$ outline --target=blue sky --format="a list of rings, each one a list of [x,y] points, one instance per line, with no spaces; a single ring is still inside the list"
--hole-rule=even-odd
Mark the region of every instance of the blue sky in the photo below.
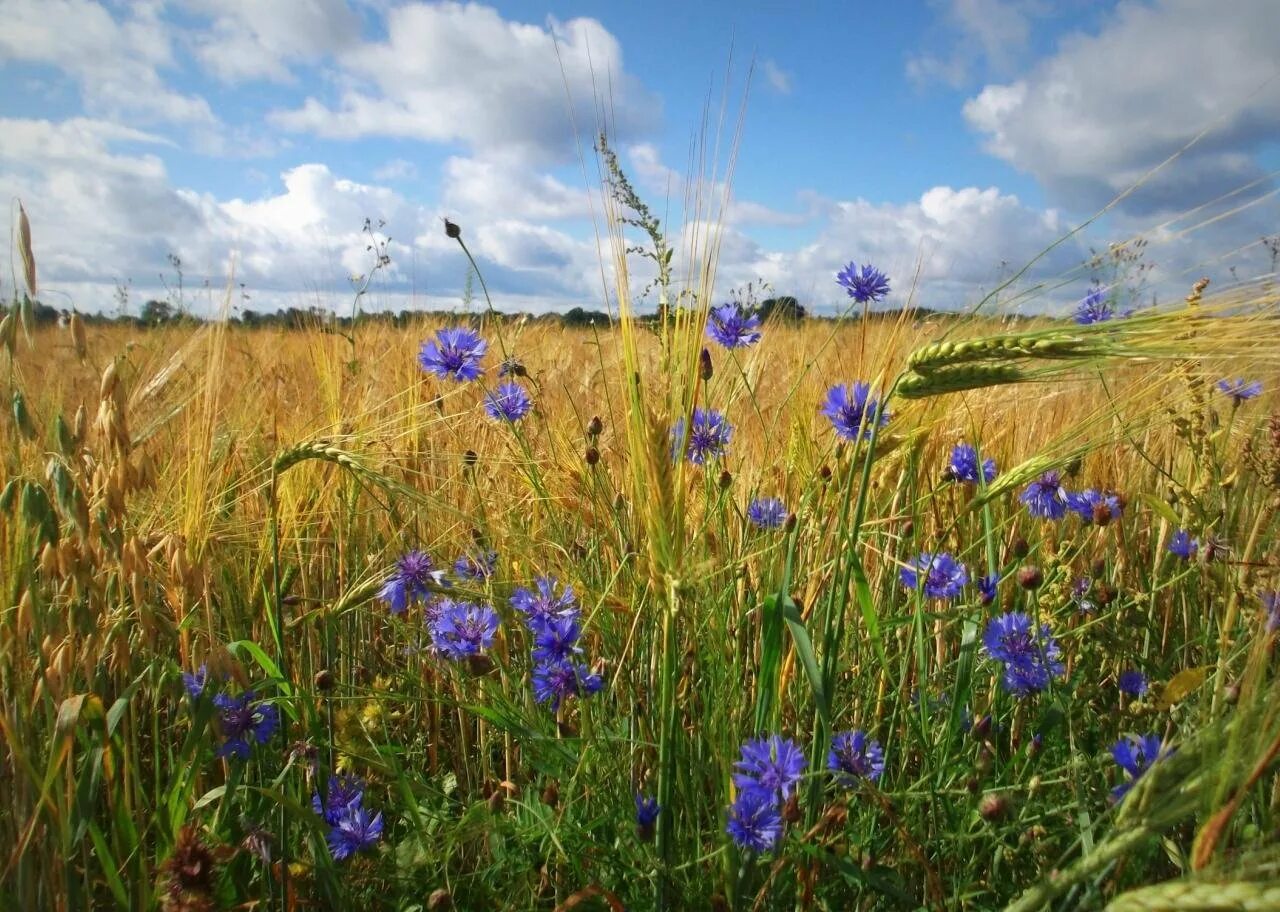
[[[730,129],[743,91],[747,63],[755,62],[721,255],[719,292],[759,278],[819,309],[840,305],[832,274],[848,260],[874,261],[899,279],[892,303],[902,304],[910,275],[919,269],[918,304],[964,307],[1208,127],[1209,134],[1081,237],[1059,247],[1030,274],[1045,287],[1028,307],[1062,307],[1104,274],[1079,266],[1094,248],[1141,234],[1150,240],[1151,285],[1172,294],[1196,268],[1220,271],[1223,282],[1253,278],[1270,267],[1257,237],[1280,231],[1272,174],[1280,165],[1280,52],[1271,0],[1239,0],[1218,8],[1193,0],[944,0],[880,4],[579,3],[454,4],[353,0],[258,4],[245,0],[138,0],[1,0],[0,72],[5,143],[0,149],[0,190],[23,200],[33,219],[46,296],[55,305],[109,310],[116,285],[128,283],[135,300],[157,294],[168,253],[180,255],[188,286],[224,287],[232,262],[257,308],[307,303],[346,309],[350,276],[368,267],[362,219],[384,220],[394,264],[374,285],[374,306],[449,307],[456,303],[466,268],[438,231],[444,215],[462,223],[502,307],[535,309],[603,306],[587,186],[576,159],[567,84],[582,141],[590,152],[593,86],[611,86],[616,146],[637,187],[662,210],[668,187],[676,197],[706,103],[718,110],[731,51]],[[1188,235],[1171,218],[1245,185],[1246,210]],[[188,303],[197,310],[214,306],[211,292]]]

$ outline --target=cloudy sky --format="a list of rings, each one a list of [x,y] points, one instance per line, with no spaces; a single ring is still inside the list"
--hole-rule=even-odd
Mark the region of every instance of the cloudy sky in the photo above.
[[[727,87],[730,135],[751,59],[755,59],[722,245],[718,293],[760,278],[820,310],[841,306],[832,274],[850,260],[876,263],[894,278],[893,303],[903,303],[916,275],[916,303],[948,309],[968,305],[1189,143],[1195,143],[1122,200],[1086,232],[1056,247],[1028,275],[1043,288],[1024,307],[1050,307],[1081,296],[1099,272],[1081,267],[1093,248],[1141,234],[1147,238],[1152,288],[1171,294],[1204,273],[1221,284],[1252,279],[1271,267],[1261,236],[1280,233],[1274,172],[1280,168],[1280,33],[1276,0],[925,0],[870,3],[582,2],[468,4],[361,0],[135,0],[0,0],[0,193],[23,201],[32,219],[46,302],[111,312],[124,285],[133,308],[177,282],[170,255],[180,259],[188,307],[208,312],[235,269],[237,307],[351,306],[351,277],[369,270],[365,219],[380,225],[392,261],[371,287],[371,306],[456,307],[467,267],[440,227],[445,216],[461,224],[500,308],[605,308],[593,221],[595,99],[608,97],[614,146],[637,187],[679,235],[681,186],[705,111],[715,120]]]

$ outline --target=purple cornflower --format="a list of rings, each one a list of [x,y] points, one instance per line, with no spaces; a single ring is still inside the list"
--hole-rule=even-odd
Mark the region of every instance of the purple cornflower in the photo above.
[[[559,582],[554,576],[538,577],[535,581],[536,591],[526,588],[517,588],[509,600],[510,605],[524,616],[527,624],[532,630],[536,624],[557,618],[576,611],[576,601],[572,587],[565,585],[559,594],[555,593]]]
[[[656,798],[648,797],[638,791],[634,796],[635,808],[635,816],[637,831],[642,840],[647,841],[653,837],[655,825],[661,809]]]
[[[878,741],[872,740],[860,729],[836,734],[832,739],[827,761],[828,768],[835,776],[838,783],[852,788],[860,777],[875,782],[880,778],[885,768],[884,753]]]
[[[495,573],[498,556],[497,552],[492,550],[482,550],[473,554],[465,554],[457,559],[453,566],[454,574],[461,579],[480,581],[487,580]]]
[[[1186,530],[1179,529],[1172,536],[1168,545],[1168,550],[1176,556],[1183,560],[1192,560],[1196,555],[1199,548],[1199,541],[1192,538]]]
[[[802,751],[795,742],[775,734],[766,738],[752,739],[744,743],[741,750],[741,760],[734,765],[738,771],[733,778],[735,785],[742,790],[759,789],[783,800],[789,797],[804,771],[807,762]]]
[[[445,657],[457,661],[475,655],[491,647],[499,625],[498,615],[490,605],[467,602],[451,602],[440,614],[430,631],[433,645]]]
[[[846,289],[848,295],[859,303],[875,302],[884,298],[890,291],[889,281],[886,275],[871,265],[864,265],[859,269],[855,262],[850,262],[845,268],[837,273],[836,278],[837,283]]]
[[[1233,401],[1233,405],[1238,407],[1248,400],[1258,397],[1264,391],[1260,381],[1247,381],[1243,378],[1237,378],[1234,382],[1225,377],[1216,383],[1216,388]]]
[[[532,407],[532,402],[527,392],[520,384],[513,382],[506,382],[499,385],[496,390],[485,394],[484,408],[490,419],[512,423],[518,422],[528,414]]]
[[[552,711],[558,710],[562,701],[569,696],[588,696],[600,690],[604,684],[600,675],[591,673],[585,665],[566,659],[536,662],[532,672],[532,684],[535,700],[540,703],[550,702]]]
[[[334,827],[349,808],[362,806],[364,783],[357,778],[344,775],[340,777],[331,775],[328,780],[327,794],[323,798],[318,791],[312,794],[312,807],[315,813],[323,818],[330,825]]]
[[[1149,682],[1147,678],[1141,671],[1134,669],[1127,669],[1120,674],[1117,682],[1117,686],[1120,692],[1134,696],[1140,697],[1149,691]]]
[[[875,424],[882,426],[888,423],[890,415],[881,409],[876,399],[870,396],[870,385],[864,382],[857,382],[851,387],[847,384],[839,384],[829,388],[821,411],[830,421],[838,436],[847,440],[870,439]]]
[[[734,802],[729,807],[726,831],[740,848],[758,852],[769,851],[782,836],[782,818],[774,796],[761,788],[748,788],[739,792]]]
[[[427,554],[415,550],[407,553],[397,561],[396,568],[379,592],[379,598],[387,602],[394,614],[402,614],[407,610],[409,603],[418,599],[428,599],[431,595],[431,586],[439,587],[447,584],[444,579],[444,571],[436,569],[433,561]]]
[[[786,507],[779,498],[757,498],[750,503],[747,510],[747,517],[752,524],[761,529],[776,529],[783,525],[787,517]]]
[[[468,328],[445,328],[437,331],[435,338],[422,344],[418,361],[423,369],[443,379],[450,379],[461,382],[476,380],[483,372],[480,362],[487,350],[487,344],[475,331]]]
[[[671,430],[672,444],[672,460],[678,460],[683,452],[687,459],[695,465],[703,465],[708,459],[717,458],[724,455],[733,431],[722,413],[714,410],[694,407],[691,424],[692,430],[686,451],[685,446],[685,418],[679,418]]]
[[[916,589],[922,585],[927,597],[941,599],[953,599],[959,596],[968,581],[967,569],[946,552],[936,554],[922,553],[913,561],[911,565],[900,570],[900,579],[906,589]]]
[[[1018,498],[1025,505],[1032,516],[1056,520],[1063,518],[1068,510],[1071,496],[1062,484],[1061,473],[1055,469],[1044,473],[1037,479],[1029,484]]]
[[[759,342],[762,334],[758,331],[761,321],[758,315],[732,303],[727,303],[709,311],[706,335],[727,349],[749,346]]]
[[[250,753],[250,738],[261,744],[269,741],[279,724],[279,714],[276,706],[256,700],[253,691],[246,691],[237,697],[219,693],[214,698],[214,704],[219,711],[219,726],[225,741],[216,754],[220,757],[232,757],[243,760],[248,758]]]
[[[381,812],[371,817],[368,809],[355,805],[346,808],[333,826],[327,837],[328,844],[332,858],[336,861],[341,861],[360,851],[372,848],[381,838],[383,830],[383,821]]]
[[[184,687],[192,700],[201,698],[207,684],[208,678],[207,666],[203,664],[193,673],[183,672],[182,677]]]
[[[1095,489],[1087,489],[1079,493],[1067,493],[1067,504],[1069,509],[1077,513],[1085,523],[1097,523],[1105,526],[1111,519],[1120,517],[1123,512],[1123,505],[1118,495],[1099,491]]]
[[[1264,591],[1259,593],[1260,600],[1263,608],[1266,613],[1265,628],[1266,632],[1271,633],[1280,630],[1280,592],[1274,591]]]
[[[996,599],[999,580],[999,574],[989,574],[979,579],[977,583],[980,593],[981,603],[984,605],[991,605]]]
[[[570,612],[560,616],[550,618],[532,623],[534,642],[532,657],[535,662],[549,661],[554,662],[565,661],[583,651],[576,644],[581,634],[581,628],[577,612]]]
[[[979,479],[978,453],[975,447],[966,443],[960,443],[954,447],[949,461],[944,471],[944,479],[967,483],[977,483]],[[994,459],[988,458],[982,461],[981,469],[982,479],[986,484],[992,482],[998,473]]]
[[[1095,286],[1078,305],[1074,314],[1074,319],[1077,324],[1084,325],[1094,324],[1111,320],[1114,316],[1113,308],[1106,299],[1103,287]]]
[[[1114,760],[1129,777],[1127,781],[1123,782],[1112,790],[1111,797],[1114,802],[1121,800],[1133,786],[1160,756],[1162,745],[1159,736],[1155,734],[1148,734],[1140,737],[1128,736],[1117,741],[1110,750]]]
[[[1034,632],[1031,618],[1024,613],[1010,612],[991,619],[984,633],[984,649],[990,657],[1004,664],[1003,687],[1016,696],[1024,697],[1045,689],[1053,678],[1062,676],[1066,671],[1060,660],[1061,651],[1047,624],[1041,624],[1038,633]]]

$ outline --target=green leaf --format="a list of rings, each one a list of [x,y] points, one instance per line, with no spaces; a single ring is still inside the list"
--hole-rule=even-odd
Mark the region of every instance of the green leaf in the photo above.
[[[829,728],[831,723],[828,699],[823,683],[820,669],[814,652],[812,643],[796,604],[790,597],[786,597],[783,603],[783,617],[791,634],[797,654],[809,680],[818,712],[822,720]]]

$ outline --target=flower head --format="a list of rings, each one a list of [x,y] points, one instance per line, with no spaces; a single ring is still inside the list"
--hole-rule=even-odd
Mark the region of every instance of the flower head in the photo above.
[[[846,289],[848,295],[860,304],[882,300],[890,291],[889,281],[886,275],[871,265],[864,265],[859,269],[856,263],[852,262],[836,274],[836,282]]]
[[[795,742],[777,735],[772,735],[766,738],[748,740],[742,747],[742,759],[734,765],[739,772],[733,776],[736,785],[742,790],[757,788],[784,799],[788,798],[799,780],[807,764],[804,754]]]
[[[479,653],[491,647],[499,624],[499,617],[492,607],[486,604],[455,601],[448,604],[430,628],[432,643],[439,653],[452,660],[461,660]]]
[[[634,796],[635,808],[635,819],[638,832],[641,838],[646,840],[652,838],[655,825],[661,809],[656,798],[648,797],[638,791]]]
[[[733,427],[729,425],[723,414],[715,410],[694,407],[691,424],[692,431],[685,449],[685,418],[678,419],[671,431],[673,460],[678,460],[683,452],[687,459],[695,465],[702,465],[709,459],[723,456],[733,432]]]
[[[499,385],[496,390],[485,393],[484,409],[491,419],[511,423],[518,422],[528,414],[532,407],[532,402],[527,392],[520,384],[513,382],[506,382]]]
[[[740,848],[756,852],[769,851],[782,836],[782,820],[779,807],[773,795],[764,789],[748,788],[739,792],[734,802],[729,807],[726,831]]]
[[[312,807],[315,813],[320,816],[333,827],[350,807],[361,807],[364,791],[364,783],[356,777],[331,775],[328,780],[327,794],[322,798],[319,792],[312,793]]]
[[[1162,745],[1159,736],[1155,734],[1148,734],[1140,737],[1129,736],[1116,742],[1111,749],[1113,759],[1128,776],[1128,780],[1115,787],[1111,793],[1113,801],[1119,801],[1132,787],[1160,756]]]
[[[388,603],[393,613],[400,614],[406,611],[410,602],[420,599],[430,599],[433,587],[448,585],[444,579],[444,571],[436,569],[434,562],[427,554],[419,551],[409,551],[397,561],[396,567],[379,592],[379,598]]]
[[[592,673],[583,664],[567,659],[538,661],[532,670],[532,683],[535,700],[540,703],[550,703],[552,711],[557,710],[565,698],[572,696],[588,696],[599,691],[604,686],[600,675]]]
[[[1080,614],[1084,615],[1093,613],[1096,609],[1096,604],[1088,596],[1092,586],[1092,580],[1086,577],[1079,577],[1073,582],[1071,592],[1071,601],[1075,603]]]
[[[926,597],[942,599],[953,599],[959,596],[968,581],[967,569],[946,552],[937,554],[925,553],[920,554],[911,565],[900,570],[900,580],[907,589],[915,589],[923,586]]]
[[[582,633],[577,611],[572,611],[560,616],[539,620],[531,624],[534,634],[534,646],[532,657],[534,661],[563,661],[583,651],[576,644]]]
[[[987,656],[1004,664],[1003,687],[1016,696],[1024,697],[1045,689],[1051,680],[1064,674],[1066,670],[1060,660],[1061,651],[1047,624],[1042,624],[1037,632],[1029,615],[1018,612],[1010,612],[991,619],[984,633],[983,642]]]
[[[1056,520],[1063,518],[1066,514],[1070,503],[1070,495],[1062,484],[1061,473],[1055,470],[1044,472],[1038,479],[1029,484],[1019,497],[1020,501],[1025,505],[1032,516]]]
[[[781,527],[786,520],[787,514],[786,507],[779,498],[757,498],[750,503],[747,510],[748,520],[757,527],[763,529],[775,529]]]
[[[877,422],[881,426],[887,424],[890,415],[882,410],[877,400],[870,396],[870,385],[864,382],[857,382],[851,387],[847,384],[839,384],[829,388],[821,411],[830,421],[838,436],[848,440],[869,439]]]
[[[827,761],[828,769],[834,773],[837,781],[851,788],[860,777],[875,782],[880,778],[885,768],[884,753],[878,741],[872,740],[860,729],[836,734],[832,739]]]
[[[327,837],[328,844],[332,858],[336,861],[341,861],[358,852],[372,848],[381,838],[383,830],[383,821],[381,812],[371,817],[370,812],[359,805],[347,807],[337,819]]]
[[[219,728],[225,740],[216,755],[220,757],[233,757],[237,759],[247,759],[250,753],[250,740],[265,744],[271,737],[279,724],[279,713],[274,705],[256,700],[253,691],[246,691],[236,697],[220,693],[214,697],[214,704],[219,711]]]
[[[1167,547],[1171,553],[1183,560],[1192,560],[1196,555],[1199,548],[1199,541],[1192,538],[1186,530],[1179,529],[1173,534]]]
[[[1266,613],[1266,619],[1264,623],[1265,631],[1271,633],[1280,630],[1280,592],[1274,591],[1260,591],[1259,596],[1263,609]]]
[[[1074,314],[1074,319],[1077,324],[1088,325],[1108,321],[1115,316],[1113,309],[1107,300],[1103,288],[1095,286],[1078,305]]]
[[[1257,397],[1263,392],[1261,381],[1247,381],[1243,378],[1237,378],[1234,382],[1225,377],[1216,383],[1216,388],[1233,401],[1233,405],[1238,406],[1249,400]]]
[[[711,310],[709,315],[706,335],[727,349],[749,346],[758,342],[762,334],[758,331],[761,321],[757,314],[745,310],[737,304],[727,303]]]
[[[968,443],[960,443],[954,447],[949,461],[944,471],[944,477],[948,480],[967,483],[977,483],[979,479],[979,467],[977,449]],[[988,458],[981,463],[981,476],[984,483],[991,483],[996,478],[997,468],[994,459]]]
[[[1149,682],[1146,676],[1141,671],[1134,669],[1127,669],[1120,674],[1117,683],[1118,690],[1123,693],[1139,697],[1148,692],[1149,688]]]
[[[977,583],[980,593],[981,601],[983,605],[991,605],[996,599],[999,580],[999,574],[990,574],[980,578]]]
[[[454,573],[458,578],[475,581],[483,581],[491,577],[495,573],[498,556],[497,552],[492,550],[481,550],[477,552],[462,555],[455,561],[453,567]]]
[[[576,600],[572,587],[567,585],[557,594],[558,580],[553,576],[546,576],[535,579],[535,589],[521,587],[516,589],[509,600],[511,606],[525,617],[526,623],[533,630],[537,624],[576,612]]]
[[[483,373],[480,362],[487,350],[487,343],[472,329],[459,327],[439,329],[434,339],[423,343],[419,356],[419,363],[423,369],[443,379],[451,379],[457,381],[473,381]]]
[[[184,688],[192,699],[199,699],[203,693],[207,684],[208,676],[207,666],[202,664],[195,672],[183,672],[182,677]]]

